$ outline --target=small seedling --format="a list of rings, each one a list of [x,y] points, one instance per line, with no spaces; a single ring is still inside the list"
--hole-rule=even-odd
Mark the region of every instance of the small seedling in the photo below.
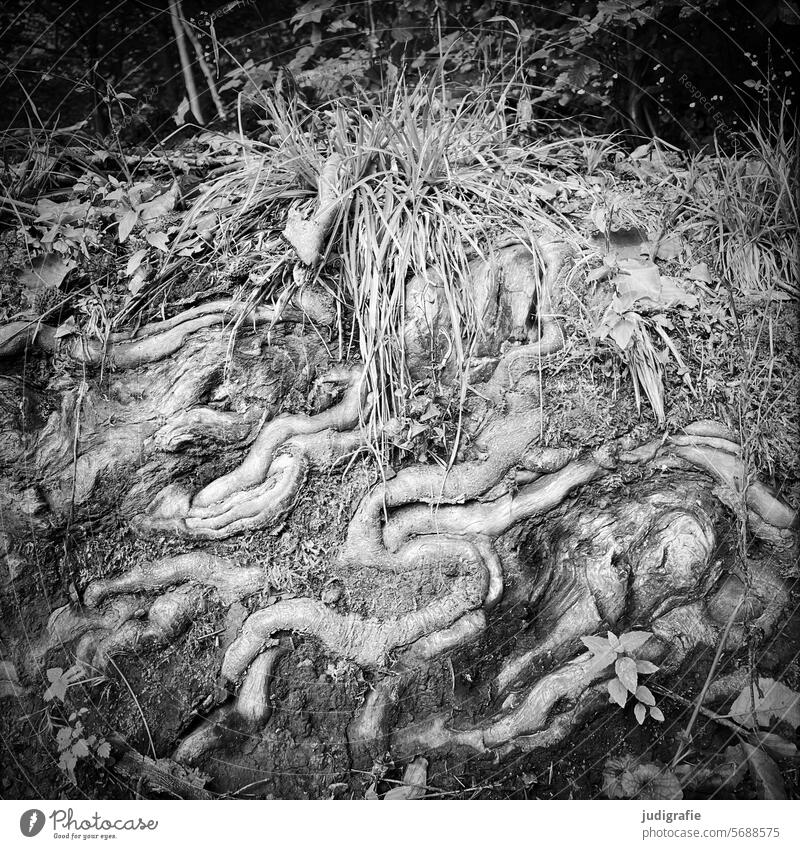
[[[651,636],[651,632],[639,631],[631,631],[618,637],[609,631],[606,638],[595,636],[584,636],[581,640],[593,656],[592,661],[587,670],[587,676],[592,679],[613,664],[615,676],[606,683],[611,701],[624,708],[631,694],[635,700],[634,713],[639,724],[643,723],[648,713],[655,721],[663,722],[665,718],[662,712],[655,704],[655,698],[649,688],[639,683],[639,675],[650,674],[657,671],[659,667],[646,660],[637,660],[628,654],[644,645]]]
[[[73,784],[77,784],[75,768],[79,760],[93,755],[104,762],[111,754],[111,744],[102,737],[92,734],[87,736],[82,718],[88,713],[88,709],[83,707],[70,713],[67,719],[54,722],[48,708],[49,723],[55,734],[59,757],[58,766],[70,779]],[[45,701],[49,703],[61,702],[65,703],[67,688],[81,678],[79,667],[71,667],[66,670],[59,668],[48,669],[46,674],[50,684],[44,694]]]

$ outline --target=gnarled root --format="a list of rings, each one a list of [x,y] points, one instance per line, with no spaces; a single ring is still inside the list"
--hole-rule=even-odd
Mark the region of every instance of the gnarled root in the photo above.
[[[442,654],[463,648],[478,638],[486,630],[486,613],[482,610],[474,610],[461,617],[450,627],[422,638],[400,654],[397,661],[388,673],[376,679],[368,691],[360,711],[348,728],[348,741],[353,761],[366,767],[379,760],[390,750],[390,741],[395,709],[415,670],[421,667]]]
[[[223,603],[231,604],[263,589],[265,582],[265,571],[259,567],[241,567],[233,565],[229,560],[201,551],[197,551],[163,559],[154,563],[143,564],[116,578],[94,580],[84,592],[84,602],[90,607],[97,607],[111,595],[163,589],[172,585],[190,582],[203,586],[211,586],[216,589]]]
[[[143,529],[170,530],[186,537],[201,539],[223,539],[244,530],[275,525],[291,510],[298,496],[310,462],[323,466],[332,463],[363,445],[360,433],[351,431],[358,423],[362,403],[361,368],[334,370],[326,380],[345,384],[344,396],[338,404],[314,416],[288,414],[278,416],[263,426],[242,465],[193,494],[180,484],[171,484],[157,495],[150,510],[137,523]]]
[[[223,677],[233,681],[238,680],[253,658],[260,653],[276,633],[286,630],[297,631],[314,637],[335,655],[352,661],[365,668],[386,669],[389,654],[435,632],[448,627],[465,613],[482,605],[489,587],[489,576],[481,555],[473,545],[466,540],[424,539],[408,544],[401,555],[409,562],[427,561],[439,565],[450,562],[460,564],[460,571],[448,595],[435,600],[419,610],[381,621],[362,618],[354,614],[338,614],[322,603],[309,599],[289,599],[254,613],[247,619],[240,635],[226,652],[222,669]]]
[[[265,650],[252,661],[233,704],[221,707],[198,728],[181,741],[173,756],[174,760],[181,764],[194,765],[208,752],[242,736],[252,736],[265,726],[271,715],[270,688],[275,669],[280,659],[286,652],[285,648],[277,646]]]
[[[99,364],[103,360],[120,369],[128,369],[163,359],[175,353],[190,335],[202,329],[232,321],[237,313],[247,320],[244,325],[259,323],[272,324],[280,320],[299,320],[303,317],[297,313],[280,313],[271,307],[253,307],[241,302],[225,300],[206,303],[185,311],[167,320],[147,325],[137,331],[112,333],[106,344],[96,340],[88,340],[78,337],[65,341],[56,335],[56,328],[34,322],[17,321],[0,328],[0,358],[17,355],[33,344],[52,352],[63,349],[72,360],[89,365]]]

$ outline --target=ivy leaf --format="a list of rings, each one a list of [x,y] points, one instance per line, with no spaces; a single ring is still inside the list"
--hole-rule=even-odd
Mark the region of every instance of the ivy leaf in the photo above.
[[[77,739],[72,746],[72,750],[77,758],[84,758],[89,756],[89,748],[86,740],[82,739]]]
[[[655,699],[651,691],[645,686],[641,685],[636,688],[635,695],[638,701],[648,706],[652,706],[655,705]]]
[[[615,664],[615,671],[618,678],[622,684],[630,693],[635,694],[637,689],[638,674],[635,661],[629,657],[624,656],[618,658]]]
[[[62,668],[51,668],[45,671],[48,678],[50,685],[46,690],[43,697],[45,701],[49,701],[57,699],[63,702],[65,698],[67,689],[68,679]]]
[[[621,707],[624,707],[627,701],[628,693],[624,685],[616,678],[615,678],[607,682],[607,688],[612,701],[616,703]]]
[[[646,717],[647,712],[647,708],[641,702],[637,702],[634,709],[634,713],[637,720],[638,724],[642,725]]]

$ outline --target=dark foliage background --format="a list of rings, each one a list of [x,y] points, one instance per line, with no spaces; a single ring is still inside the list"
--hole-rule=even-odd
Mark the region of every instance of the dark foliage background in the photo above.
[[[189,53],[200,96],[203,123],[253,121],[247,106],[276,83],[297,85],[311,103],[341,96],[356,87],[380,88],[403,71],[409,79],[429,72],[445,72],[453,98],[491,81],[500,86],[518,70],[510,95],[536,120],[578,119],[588,130],[659,136],[683,147],[707,142],[715,130],[735,131],[759,113],[778,113],[782,101],[794,110],[798,69],[793,49],[800,16],[795,0],[700,0],[694,3],[660,0],[543,3],[445,0],[401,0],[342,3],[333,0],[201,2],[188,0],[176,6],[200,45],[226,113],[222,119],[190,45]],[[0,12],[0,99],[4,127],[67,128],[85,121],[84,129],[104,137],[114,134],[129,142],[144,142],[176,130],[175,115],[186,92],[167,0],[77,0],[71,3],[9,1]]]

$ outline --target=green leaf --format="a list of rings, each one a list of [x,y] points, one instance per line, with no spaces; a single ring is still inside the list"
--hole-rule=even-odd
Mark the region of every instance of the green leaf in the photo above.
[[[642,725],[646,717],[647,711],[645,705],[638,701],[634,709],[634,713],[637,720],[638,724]]]
[[[585,636],[580,638],[582,643],[592,652],[597,655],[607,653],[610,649],[609,641],[607,639],[597,636]]]
[[[626,652],[632,652],[644,645],[652,635],[652,632],[638,631],[631,631],[621,635],[619,643],[620,647]]]
[[[659,667],[649,661],[643,660],[636,660],[636,664],[637,670],[639,674],[651,674],[657,672],[659,669]]]
[[[652,706],[655,705],[655,699],[651,691],[645,686],[641,685],[636,688],[635,695],[638,701],[648,706]]]
[[[43,697],[45,701],[49,701],[57,699],[63,702],[66,695],[68,679],[62,668],[51,668],[46,671],[47,678],[51,682],[49,687],[46,689]]]
[[[627,689],[625,687],[616,677],[607,682],[607,687],[611,700],[616,703],[621,707],[624,707],[627,701],[628,695]]]
[[[162,231],[158,231],[156,232],[148,232],[145,236],[147,242],[152,246],[163,252],[168,252],[168,234]]]
[[[631,657],[623,656],[618,658],[615,664],[615,671],[618,678],[622,684],[630,693],[635,694],[637,689],[638,675],[635,662]]]
[[[634,334],[636,328],[636,324],[626,318],[622,318],[612,326],[609,332],[609,336],[614,339],[618,346],[622,351],[626,350]],[[628,315],[632,315],[630,312]]]
[[[111,747],[109,742],[104,741],[96,747],[96,755],[100,758],[104,760],[110,756],[111,752]]]
[[[654,706],[649,709],[650,716],[655,720],[659,722],[664,722],[665,718],[663,712],[657,707]]]
[[[613,651],[607,650],[605,652],[594,656],[592,660],[587,666],[586,673],[587,677],[591,680],[615,661],[616,655]]]
[[[86,740],[82,739],[77,739],[72,746],[72,750],[77,758],[84,758],[89,756],[89,748]]]

